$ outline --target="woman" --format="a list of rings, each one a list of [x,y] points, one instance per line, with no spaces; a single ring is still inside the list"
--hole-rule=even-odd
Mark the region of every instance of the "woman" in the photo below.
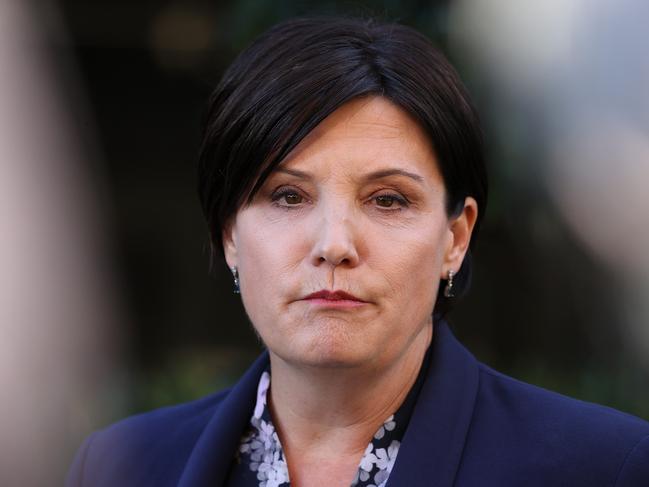
[[[206,121],[199,170],[199,191],[214,250],[224,255],[249,318],[268,350],[233,388],[198,401],[130,418],[89,437],[77,456],[68,480],[70,486],[386,486],[632,486],[649,485],[649,423],[613,410],[572,400],[502,376],[476,361],[454,338],[442,318],[468,284],[470,254],[486,204],[487,187],[478,120],[456,73],[424,37],[404,26],[346,19],[309,19],[284,22],[264,34],[235,60],[212,95]]]

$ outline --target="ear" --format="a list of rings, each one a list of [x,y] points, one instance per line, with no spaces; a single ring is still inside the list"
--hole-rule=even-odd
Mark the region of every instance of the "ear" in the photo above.
[[[473,197],[466,197],[462,211],[458,215],[451,218],[449,222],[450,241],[445,254],[444,263],[442,269],[443,275],[441,276],[444,280],[450,270],[458,272],[468,249],[472,234],[478,215],[478,208],[477,203]]]
[[[222,236],[222,240],[225,259],[227,264],[230,269],[238,266],[237,241],[236,223],[233,219],[223,226]]]

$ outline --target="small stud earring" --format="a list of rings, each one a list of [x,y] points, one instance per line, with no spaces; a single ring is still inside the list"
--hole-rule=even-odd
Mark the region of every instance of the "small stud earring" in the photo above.
[[[450,270],[448,272],[447,282],[443,292],[444,297],[448,298],[452,298],[456,296],[454,294],[453,291],[453,278],[455,274],[454,271]]]
[[[238,270],[236,266],[234,266],[230,268],[230,269],[233,276],[233,281],[234,287],[233,292],[236,294],[240,294],[240,290],[239,279]]]

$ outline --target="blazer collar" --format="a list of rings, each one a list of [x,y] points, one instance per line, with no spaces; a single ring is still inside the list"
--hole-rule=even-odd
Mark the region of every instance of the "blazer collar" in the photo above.
[[[451,487],[458,469],[474,406],[478,388],[478,370],[477,361],[453,336],[446,323],[442,321],[435,325],[430,363],[395,464],[388,481],[388,487],[431,487]],[[254,363],[219,405],[198,440],[189,458],[178,485],[182,487],[208,487],[221,486],[225,482],[234,453],[238,447],[241,436],[250,418],[255,402],[259,378],[268,363],[268,353],[264,352]]]
[[[388,480],[387,487],[452,487],[459,467],[475,404],[478,389],[479,373],[477,361],[454,337],[446,322],[442,321],[435,325],[431,358],[428,371],[404,437],[393,469]]]
[[[191,454],[178,484],[179,487],[209,487],[222,486],[226,479],[235,452],[239,446],[239,442],[252,414],[256,399],[256,392],[260,376],[267,366],[269,361],[268,353],[264,352],[253,364],[221,402],[199,438]]]

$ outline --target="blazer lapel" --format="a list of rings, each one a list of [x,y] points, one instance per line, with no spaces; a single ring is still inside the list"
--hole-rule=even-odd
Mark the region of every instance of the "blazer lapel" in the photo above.
[[[253,364],[220,404],[198,440],[189,458],[178,485],[182,487],[213,487],[223,485],[227,475],[235,452],[238,447],[242,434],[251,417],[256,398],[256,391],[261,374],[268,364],[268,353],[264,352]]]
[[[478,388],[479,371],[476,359],[456,340],[445,321],[435,325],[431,361],[414,410],[400,448],[396,462],[387,483],[387,487],[452,487],[460,462],[473,411]]]

